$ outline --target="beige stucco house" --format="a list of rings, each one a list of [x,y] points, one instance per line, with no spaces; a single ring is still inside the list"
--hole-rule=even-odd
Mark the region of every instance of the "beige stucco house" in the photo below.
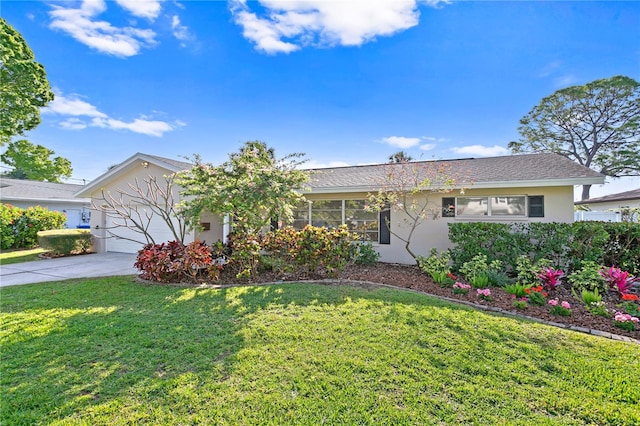
[[[383,164],[311,170],[312,179],[304,194],[308,201],[295,210],[294,226],[299,227],[309,224],[320,226],[346,225],[365,239],[372,242],[385,262],[414,263],[404,248],[404,243],[392,234],[404,235],[407,230],[401,210],[384,211],[377,214],[366,209],[367,193],[378,191],[385,183],[385,176],[393,170],[414,175],[420,181],[436,168],[442,168],[457,176],[453,191],[430,193],[428,199],[433,217],[427,219],[417,229],[412,240],[412,248],[415,253],[427,255],[432,247],[441,250],[449,248],[448,223],[463,221],[536,222],[573,222],[575,185],[604,183],[604,176],[556,154],[530,154],[499,157],[417,162],[406,164]],[[115,193],[120,189],[126,189],[130,182],[150,176],[162,176],[186,169],[191,164],[138,153],[83,188],[77,195],[99,201],[104,191]],[[102,212],[92,214],[91,227],[102,242],[98,249],[102,251],[135,252],[141,248],[141,243],[117,236],[109,217]],[[228,231],[222,220],[212,215],[201,219],[207,231],[190,234],[188,240],[198,238],[210,243],[222,239]],[[162,223],[153,223],[160,241],[170,236]],[[386,223],[390,224],[392,232],[387,228]]]

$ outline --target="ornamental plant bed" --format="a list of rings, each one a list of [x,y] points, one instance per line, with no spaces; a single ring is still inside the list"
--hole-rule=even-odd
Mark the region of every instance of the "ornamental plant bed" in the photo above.
[[[634,330],[630,331],[615,326],[613,322],[613,315],[622,309],[618,306],[623,302],[618,295],[611,293],[609,298],[603,299],[610,316],[606,317],[594,315],[587,311],[581,301],[577,300],[572,294],[566,283],[559,286],[549,293],[547,300],[556,299],[560,302],[567,301],[570,305],[571,314],[567,316],[555,315],[551,313],[551,306],[546,303],[541,306],[535,306],[528,303],[524,309],[515,308],[513,304],[516,299],[501,288],[495,287],[490,287],[491,297],[481,297],[475,288],[471,288],[466,294],[458,292],[454,293],[453,289],[436,284],[426,273],[421,272],[417,266],[382,263],[371,265],[349,265],[335,277],[313,276],[281,276],[268,272],[260,273],[251,281],[256,284],[261,283],[284,281],[297,281],[309,279],[334,279],[339,282],[344,280],[370,282],[414,290],[432,295],[440,296],[465,302],[497,308],[520,315],[537,318],[546,321],[611,333],[640,340],[640,326],[636,325]],[[238,284],[238,280],[233,274],[229,274],[224,271],[216,283],[221,285]]]

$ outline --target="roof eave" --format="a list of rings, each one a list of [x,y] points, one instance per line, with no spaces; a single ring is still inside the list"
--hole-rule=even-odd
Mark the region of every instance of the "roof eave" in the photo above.
[[[182,171],[183,169],[168,163],[160,161],[156,158],[142,153],[136,153],[128,159],[124,161],[117,166],[95,179],[74,194],[75,197],[90,198],[92,193],[98,188],[102,186],[120,172],[136,162],[145,161],[151,164],[167,169],[168,171],[176,173]]]
[[[58,202],[62,203],[85,204],[90,204],[90,198],[38,198],[26,197],[6,196],[2,196],[1,199],[3,201],[15,201],[38,202]]]
[[[595,184],[604,184],[604,176],[595,176],[593,177],[570,178],[560,179],[530,180],[528,181],[504,181],[476,182],[468,184],[456,185],[455,189],[462,187],[470,189],[514,188],[531,187],[544,187],[569,186]],[[376,192],[381,188],[377,186],[365,185],[361,186],[335,187],[309,188],[302,193],[306,194],[320,194],[351,193]]]

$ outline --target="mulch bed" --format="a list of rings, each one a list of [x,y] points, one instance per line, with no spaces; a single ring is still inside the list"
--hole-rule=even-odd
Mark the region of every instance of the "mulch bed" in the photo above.
[[[485,306],[492,310],[497,309],[518,315],[534,318],[548,322],[562,324],[566,327],[578,327],[585,330],[594,330],[615,335],[628,337],[640,341],[640,330],[627,331],[613,325],[613,319],[594,315],[588,312],[580,301],[576,300],[567,288],[559,287],[550,294],[548,298],[557,298],[561,301],[566,300],[571,304],[571,316],[559,316],[551,314],[548,306],[529,306],[523,310],[516,309],[513,305],[514,297],[500,288],[491,288],[491,301],[482,300],[478,296],[475,289],[471,289],[467,294],[454,294],[451,288],[444,288],[437,284],[426,274],[420,271],[417,266],[381,263],[373,265],[350,265],[336,277],[330,279],[338,282],[342,281],[349,285],[349,281],[381,284],[393,287],[404,288],[412,290],[459,301],[464,303]],[[216,285],[260,284],[278,282],[327,279],[323,276],[281,276],[271,273],[261,273],[250,283],[239,283],[232,273],[223,273]],[[621,302],[615,294],[610,296],[614,299],[605,301],[609,312],[614,313]]]

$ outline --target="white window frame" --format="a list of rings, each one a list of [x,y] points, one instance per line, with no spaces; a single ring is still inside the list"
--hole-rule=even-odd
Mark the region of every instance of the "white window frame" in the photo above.
[[[490,217],[493,218],[528,218],[529,200],[529,196],[518,194],[510,194],[508,195],[489,195],[465,196],[455,197],[455,217],[463,219],[484,218]],[[524,198],[524,203],[523,214],[493,214],[492,207],[493,209],[493,200],[498,198]],[[458,203],[460,198],[479,198],[486,199],[487,205],[487,213],[482,215],[466,214],[458,214],[459,207]]]

